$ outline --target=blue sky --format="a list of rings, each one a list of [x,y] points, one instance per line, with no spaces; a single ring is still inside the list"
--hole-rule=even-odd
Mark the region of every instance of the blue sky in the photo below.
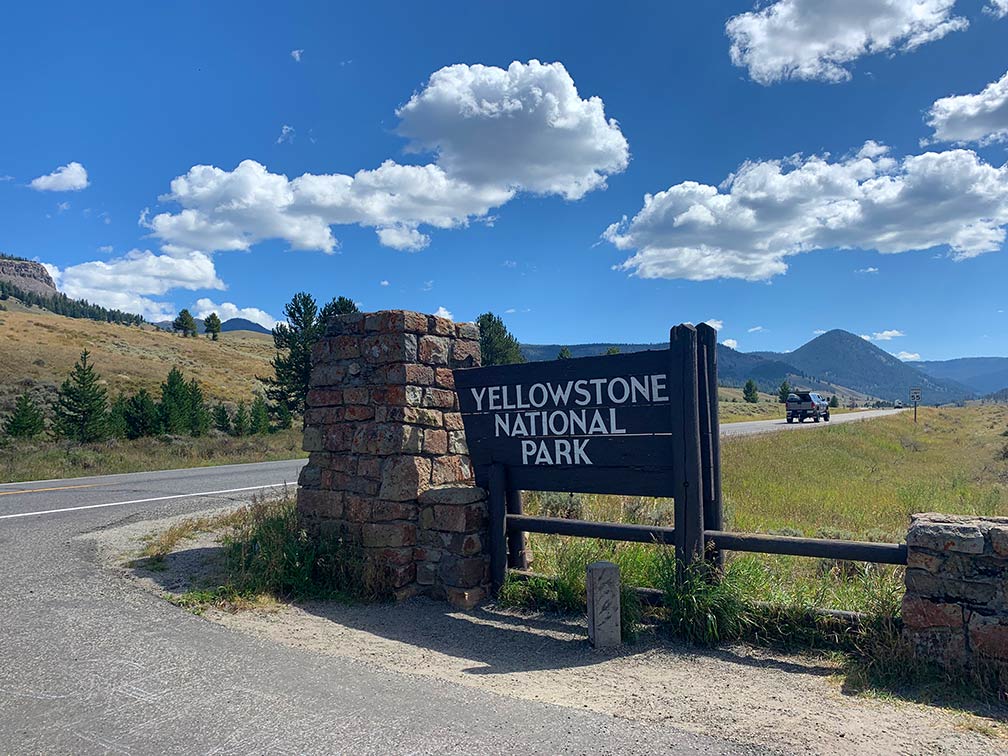
[[[183,307],[249,315],[268,324],[295,291],[350,296],[367,309],[449,310],[460,321],[492,309],[526,342],[661,341],[678,321],[719,320],[721,339],[743,351],[792,349],[823,329],[838,327],[871,337],[886,350],[934,360],[967,355],[1008,355],[1008,254],[1008,2],[997,0],[841,4],[815,0],[779,0],[754,9],[753,3],[636,4],[440,3],[435,13],[408,3],[296,3],[272,9],[213,3],[12,6],[0,31],[3,108],[0,133],[0,251],[47,262],[65,292],[156,317]]]

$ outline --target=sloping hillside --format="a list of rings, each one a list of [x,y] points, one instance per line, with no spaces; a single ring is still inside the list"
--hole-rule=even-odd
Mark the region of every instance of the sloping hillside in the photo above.
[[[910,363],[925,373],[936,378],[953,380],[968,387],[978,394],[987,394],[1008,387],[1008,357],[976,357],[974,358],[963,358],[941,361],[923,361]]]
[[[52,296],[58,294],[56,286],[46,268],[39,263],[6,255],[0,253],[0,281],[6,281],[24,291],[43,296]]]
[[[270,360],[275,354],[272,338],[267,335],[237,331],[224,334],[218,342],[203,338],[185,338],[150,327],[126,326],[64,317],[37,310],[20,308],[0,311],[0,414],[10,408],[14,396],[26,387],[54,387],[62,381],[84,348],[89,350],[112,395],[145,387],[157,392],[171,366],[178,366],[189,377],[196,377],[210,398],[231,401],[249,401],[259,385],[256,376],[271,376]]]
[[[906,400],[909,386],[921,386],[923,390],[923,401],[928,404],[960,401],[974,395],[969,388],[950,380],[931,377],[858,336],[838,328],[817,337],[794,351],[777,357],[786,360],[809,377],[842,385],[861,392],[889,400]],[[773,353],[764,353],[768,358]]]

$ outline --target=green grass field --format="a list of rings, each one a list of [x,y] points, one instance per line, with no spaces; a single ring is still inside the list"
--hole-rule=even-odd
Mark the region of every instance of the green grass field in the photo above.
[[[934,511],[958,514],[1008,515],[1008,405],[986,405],[957,409],[922,408],[916,426],[911,413],[800,432],[724,439],[722,450],[725,527],[733,531],[898,542],[902,541],[912,513]],[[752,590],[766,600],[788,606],[830,608],[860,611],[895,610],[902,592],[902,569],[795,557],[740,555],[733,559],[745,561]],[[534,571],[568,580],[570,596],[583,596],[584,564],[595,559],[611,559],[620,564],[624,581],[638,586],[663,587],[665,559],[659,547],[534,535],[529,536]],[[531,514],[578,517],[591,520],[673,525],[672,501],[624,496],[583,495],[575,498],[532,492],[526,494],[526,510]]]
[[[300,426],[272,434],[236,438],[216,433],[197,438],[168,436],[85,444],[66,441],[0,441],[0,483],[208,466],[212,465],[271,461],[307,457],[301,449],[302,435]]]

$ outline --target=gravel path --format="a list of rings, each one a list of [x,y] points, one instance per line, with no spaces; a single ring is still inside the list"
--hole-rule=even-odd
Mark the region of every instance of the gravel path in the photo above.
[[[903,753],[1008,754],[1008,729],[987,718],[912,703],[845,694],[836,665],[824,656],[788,656],[738,645],[714,651],[691,649],[649,638],[615,652],[596,651],[585,642],[585,623],[551,615],[515,613],[489,604],[472,612],[455,612],[446,605],[420,598],[399,604],[347,606],[329,602],[312,602],[230,614],[212,609],[203,616],[209,621],[268,642],[299,649],[320,659],[339,658],[366,664],[370,668],[451,684],[509,698],[608,715],[645,726],[671,727],[702,736],[716,736],[747,750],[755,745],[784,753]],[[166,571],[153,573],[123,568],[123,557],[154,524],[145,523],[99,534],[104,562],[128,579],[155,593],[182,592],[204,580],[215,549],[212,535],[185,543],[167,561]]]

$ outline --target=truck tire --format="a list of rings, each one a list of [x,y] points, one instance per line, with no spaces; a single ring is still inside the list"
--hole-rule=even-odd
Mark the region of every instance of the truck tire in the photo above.
[[[786,421],[788,424],[792,424],[794,419],[790,416],[789,415],[786,419]]]
[[[820,415],[816,414],[814,417],[814,422],[816,423],[820,422]]]

